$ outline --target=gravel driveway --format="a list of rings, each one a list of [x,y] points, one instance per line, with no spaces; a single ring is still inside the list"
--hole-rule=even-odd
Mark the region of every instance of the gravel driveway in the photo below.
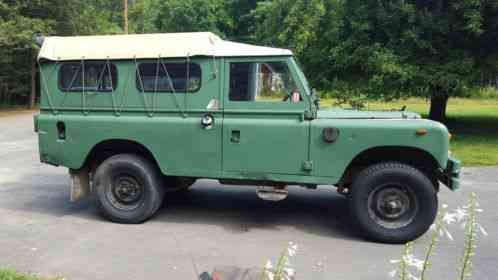
[[[142,225],[122,225],[110,223],[99,216],[91,200],[73,204],[69,202],[69,179],[66,169],[39,164],[36,136],[32,129],[32,112],[0,116],[0,266],[10,266],[22,271],[38,273],[42,275],[63,275],[70,279],[120,279],[198,279],[196,275],[220,265],[251,267],[262,265],[267,258],[276,258],[289,240],[299,244],[299,253],[291,260],[297,271],[297,279],[388,279],[388,273],[393,267],[388,260],[398,258],[403,246],[378,244],[362,240],[352,228],[348,218],[347,200],[336,194],[333,188],[322,186],[316,191],[292,187],[288,199],[278,203],[266,202],[258,199],[252,187],[223,186],[213,180],[199,180],[189,194],[170,196],[156,217]],[[476,258],[474,280],[496,279],[498,272],[498,167],[464,168],[462,190],[454,193],[444,188],[440,192],[440,201],[449,204],[451,208],[462,205],[471,190],[478,194],[483,210],[481,224],[487,228],[490,236],[480,241]],[[455,242],[444,242],[436,254],[430,280],[455,279],[457,263],[461,253],[462,237],[457,226],[454,230]]]

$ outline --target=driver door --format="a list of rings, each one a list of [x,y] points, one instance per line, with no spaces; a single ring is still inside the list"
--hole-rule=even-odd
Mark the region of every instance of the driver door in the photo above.
[[[304,114],[307,103],[295,95],[304,93],[302,84],[297,83],[297,75],[291,66],[289,58],[234,59],[225,59],[225,74],[223,136],[223,171],[226,176],[247,179],[253,179],[257,180],[270,178],[268,174],[302,175],[308,173],[303,168],[303,164],[307,160],[309,145],[309,121],[305,121]]]

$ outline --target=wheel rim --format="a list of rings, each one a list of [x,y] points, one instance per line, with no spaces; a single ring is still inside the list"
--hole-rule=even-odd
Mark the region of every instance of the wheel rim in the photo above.
[[[140,206],[142,198],[144,193],[144,189],[143,185],[136,177],[129,174],[119,174],[112,179],[111,185],[107,188],[106,192],[106,196],[113,206],[121,210],[126,210],[128,211],[133,210]]]
[[[370,218],[374,220],[376,223],[385,228],[392,229],[397,229],[405,226],[411,223],[415,217],[418,211],[418,203],[415,194],[408,188],[400,185],[392,184],[381,186],[369,194],[368,201],[368,210]]]

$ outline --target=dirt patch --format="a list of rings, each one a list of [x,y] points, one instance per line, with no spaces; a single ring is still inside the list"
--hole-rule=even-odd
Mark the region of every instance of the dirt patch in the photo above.
[[[40,111],[38,110],[40,109],[33,109],[15,108],[11,108],[7,109],[0,109],[0,117],[6,117],[15,115],[26,114],[34,114]]]

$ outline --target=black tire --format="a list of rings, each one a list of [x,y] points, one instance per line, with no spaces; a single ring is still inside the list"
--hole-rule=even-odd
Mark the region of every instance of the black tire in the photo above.
[[[134,224],[143,222],[155,214],[161,205],[164,197],[164,192],[161,182],[160,172],[156,166],[147,160],[139,156],[131,154],[120,154],[111,157],[102,162],[97,169],[94,177],[95,181],[96,203],[102,214],[110,220],[117,223]]]
[[[359,173],[352,185],[350,199],[350,210],[355,221],[363,235],[370,240],[387,243],[405,243],[416,239],[426,232],[434,221],[437,214],[438,205],[437,194],[431,181],[426,175],[414,167],[402,163],[390,162],[377,164],[369,167]]]
[[[163,180],[165,187],[165,191],[168,192],[187,192],[192,185],[196,182],[196,178],[188,177],[167,176],[163,176]]]

